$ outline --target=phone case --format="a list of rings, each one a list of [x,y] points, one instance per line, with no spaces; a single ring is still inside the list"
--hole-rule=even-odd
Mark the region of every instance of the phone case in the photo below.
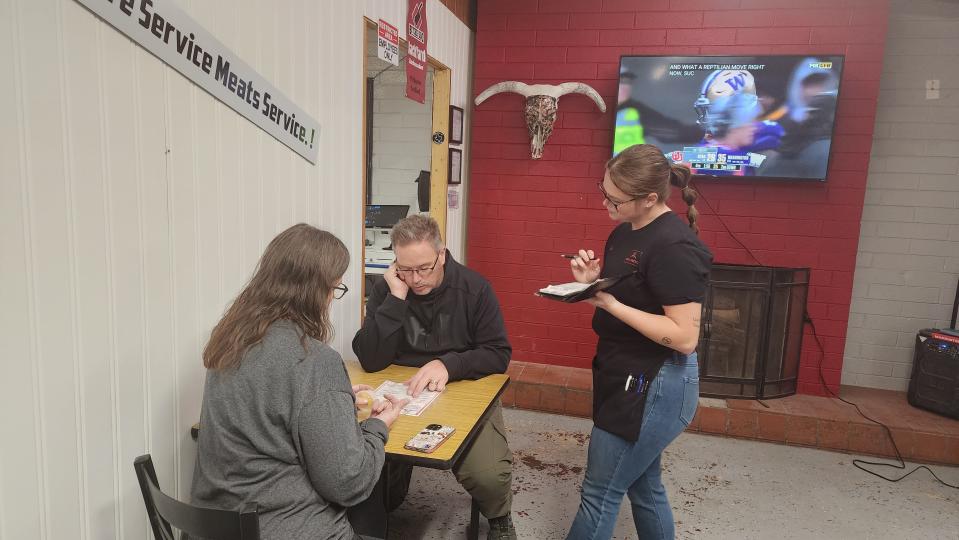
[[[432,453],[456,430],[452,427],[435,424],[431,424],[410,439],[404,446],[407,449],[427,453]]]

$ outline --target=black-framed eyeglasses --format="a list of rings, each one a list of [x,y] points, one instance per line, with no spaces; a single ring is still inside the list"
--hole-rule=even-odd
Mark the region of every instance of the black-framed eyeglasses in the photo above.
[[[624,201],[614,201],[609,195],[604,188],[602,182],[598,182],[597,186],[603,195],[606,201],[612,205],[615,210],[617,211],[619,206],[638,199],[640,197],[635,197],[631,199]]]
[[[340,285],[333,287],[333,293],[335,299],[341,299],[349,290],[345,284],[341,283]]]
[[[397,268],[397,274],[404,279],[412,278],[413,274],[417,274],[422,277],[428,276],[434,270],[438,263],[438,259],[440,254],[439,251],[433,263],[429,268],[407,269],[403,269]]]

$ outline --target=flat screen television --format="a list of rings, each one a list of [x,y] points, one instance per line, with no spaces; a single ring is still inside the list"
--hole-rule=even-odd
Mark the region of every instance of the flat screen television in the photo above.
[[[615,118],[614,155],[633,144],[648,143],[660,147],[671,162],[686,164],[698,176],[731,177],[750,177],[762,179],[826,180],[844,56],[840,55],[776,56],[623,56],[621,60],[617,110]]]

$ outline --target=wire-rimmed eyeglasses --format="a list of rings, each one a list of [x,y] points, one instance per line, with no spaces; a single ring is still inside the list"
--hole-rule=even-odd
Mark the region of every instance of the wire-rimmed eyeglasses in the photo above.
[[[407,269],[397,268],[398,275],[405,280],[411,278],[415,273],[421,277],[426,277],[434,270],[438,263],[439,253],[437,255],[431,267],[425,268]]]

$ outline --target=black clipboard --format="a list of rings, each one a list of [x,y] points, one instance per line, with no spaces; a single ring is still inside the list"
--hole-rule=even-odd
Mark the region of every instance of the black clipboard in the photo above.
[[[595,281],[589,284],[583,284],[577,282],[573,282],[550,286],[539,290],[535,294],[541,297],[566,303],[575,303],[593,297],[596,293],[610,288],[625,279],[633,275],[633,273],[628,273],[619,276],[603,278]],[[550,292],[548,289],[556,287],[575,287],[575,290],[565,294]],[[581,290],[578,286],[582,286],[587,285]]]

